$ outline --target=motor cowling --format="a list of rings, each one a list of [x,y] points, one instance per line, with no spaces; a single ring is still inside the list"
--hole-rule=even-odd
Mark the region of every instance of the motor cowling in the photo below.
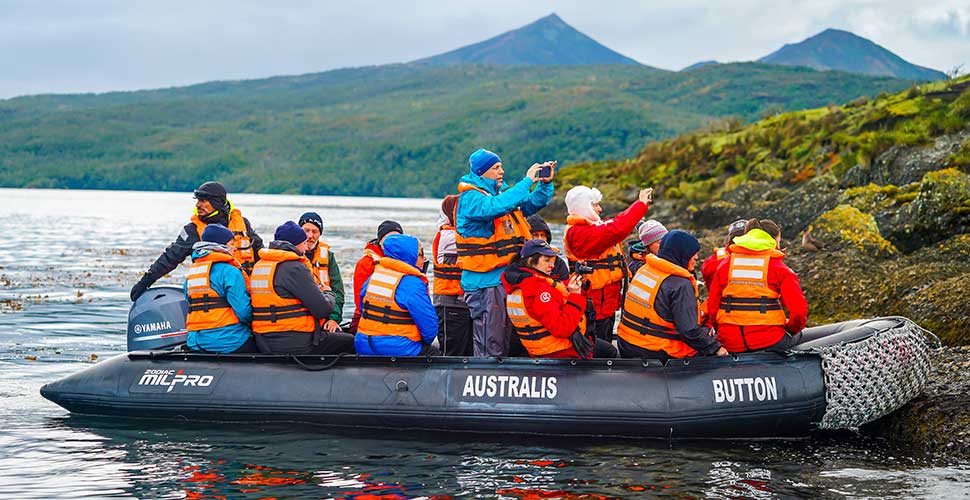
[[[181,288],[169,286],[161,286],[148,289],[133,303],[128,315],[127,342],[128,351],[168,349],[185,343],[187,338],[186,323],[188,304]]]

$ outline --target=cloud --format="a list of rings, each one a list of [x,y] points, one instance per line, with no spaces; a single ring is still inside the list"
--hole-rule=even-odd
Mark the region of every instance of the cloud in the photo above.
[[[280,3],[234,0],[135,2],[124,0],[90,0],[83,2],[60,0],[0,0],[0,68],[0,98],[47,92],[83,92],[165,87],[222,79],[238,79],[313,72],[342,67],[411,61],[486,39],[556,11],[567,22],[607,46],[641,62],[675,70],[699,60],[752,60],[830,27],[847,29],[869,38],[916,64],[944,69],[970,60],[970,9],[965,0],[931,2],[855,0],[741,0],[726,2],[699,0],[604,0],[596,3],[585,0],[491,0],[487,2],[454,2],[443,0],[414,0],[408,3],[367,0],[351,2],[296,0]]]

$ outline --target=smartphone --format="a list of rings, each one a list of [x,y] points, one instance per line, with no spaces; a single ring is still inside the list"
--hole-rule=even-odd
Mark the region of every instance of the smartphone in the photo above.
[[[547,165],[548,166],[542,166],[538,172],[538,177],[541,179],[549,178],[552,174],[552,167]]]

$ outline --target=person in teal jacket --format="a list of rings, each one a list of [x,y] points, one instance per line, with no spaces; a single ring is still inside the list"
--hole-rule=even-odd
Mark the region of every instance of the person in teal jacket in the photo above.
[[[240,323],[214,328],[195,330],[189,329],[187,336],[187,347],[194,351],[222,353],[254,353],[258,351],[251,332],[252,310],[251,299],[243,272],[240,268],[224,262],[217,262],[212,265],[209,275],[210,286],[220,297],[224,297]],[[208,224],[201,235],[202,241],[194,243],[191,256],[193,261],[200,259],[213,252],[233,255],[230,246],[234,236],[228,228],[219,224]],[[183,285],[183,290],[188,301],[188,279]]]
[[[459,186],[460,195],[456,212],[456,229],[459,239],[459,256],[463,255],[461,238],[491,238],[494,234],[495,220],[518,210],[525,217],[536,213],[550,202],[554,192],[553,179],[556,162],[536,163],[531,166],[522,180],[514,186],[503,185],[505,171],[501,159],[493,152],[480,148],[469,156],[470,172],[461,178]],[[481,272],[463,268],[461,283],[473,322],[473,351],[475,356],[507,356],[512,329],[505,307],[506,292],[501,282],[501,276],[507,266],[501,265],[487,271]],[[548,177],[539,178],[542,167],[549,167]]]

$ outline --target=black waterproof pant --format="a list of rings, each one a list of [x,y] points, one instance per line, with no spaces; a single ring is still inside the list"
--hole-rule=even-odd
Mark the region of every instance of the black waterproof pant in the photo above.
[[[657,359],[664,363],[671,358],[665,351],[654,351],[642,348],[626,341],[621,338],[617,338],[617,345],[619,349],[620,358],[638,358]]]
[[[618,356],[617,348],[610,343],[600,338],[596,338],[594,348],[594,358],[617,358]]]
[[[614,333],[615,314],[606,318],[595,320],[592,324],[592,328],[595,338],[604,340],[608,343],[613,343]]]
[[[467,357],[472,355],[473,351],[472,335],[473,325],[468,307],[446,306],[439,305],[435,307],[438,318],[438,342],[445,356],[454,356]]]

